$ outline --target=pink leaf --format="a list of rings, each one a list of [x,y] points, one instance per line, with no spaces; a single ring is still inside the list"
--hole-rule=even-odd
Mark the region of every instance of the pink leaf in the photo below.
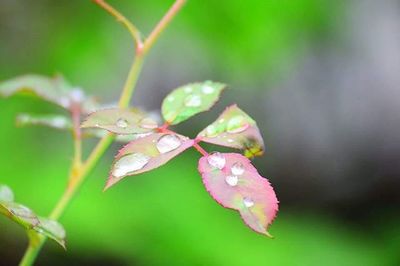
[[[255,121],[239,108],[235,105],[230,105],[218,118],[218,119],[198,134],[198,139],[202,141],[218,145],[239,149],[245,150],[245,154],[248,158],[262,154],[264,150],[264,142]]]
[[[164,164],[179,154],[193,145],[194,141],[181,135],[172,133],[155,133],[145,137],[137,139],[129,143],[120,150],[116,157],[108,180],[105,189],[107,189],[125,177],[138,174],[152,170]]]
[[[275,193],[268,180],[259,175],[256,169],[246,157],[236,153],[217,153],[202,157],[199,162],[199,170],[202,176],[203,182],[207,190],[216,201],[224,207],[233,209],[239,211],[242,218],[247,225],[256,232],[270,236],[266,228],[271,224],[276,215],[278,208],[278,202]]]

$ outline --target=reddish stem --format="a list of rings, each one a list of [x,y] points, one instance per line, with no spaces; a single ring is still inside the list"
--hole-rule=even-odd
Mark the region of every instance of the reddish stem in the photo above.
[[[208,156],[207,150],[206,152],[199,144],[198,144],[196,140],[195,141],[193,145],[194,148],[198,151],[204,156]]]

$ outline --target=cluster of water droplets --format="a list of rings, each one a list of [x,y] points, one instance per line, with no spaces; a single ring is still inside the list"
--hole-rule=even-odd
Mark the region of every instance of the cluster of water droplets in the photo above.
[[[245,171],[244,165],[242,163],[238,162],[233,164],[230,170],[231,173],[225,177],[225,180],[227,184],[231,186],[235,186],[238,184],[239,180],[239,176],[243,175],[243,174]]]
[[[113,169],[112,174],[115,177],[122,177],[130,173],[132,173],[143,168],[143,167],[147,165],[150,159],[150,156],[140,153],[133,153],[124,156],[117,161],[114,165]]]
[[[229,174],[225,176],[225,180],[226,184],[232,187],[234,187],[238,185],[240,178],[245,172],[245,166],[240,162],[236,162],[231,166]],[[209,165],[220,170],[224,168],[226,164],[226,160],[223,154],[218,152],[215,152],[207,157],[207,162],[208,160]],[[244,197],[243,199],[243,203],[245,207],[249,208],[253,206],[254,205],[254,201],[249,197]]]
[[[182,141],[181,140],[178,136],[171,134],[168,134],[161,136],[158,140],[156,144],[157,150],[162,154],[170,152],[177,149],[178,148],[182,145]]]

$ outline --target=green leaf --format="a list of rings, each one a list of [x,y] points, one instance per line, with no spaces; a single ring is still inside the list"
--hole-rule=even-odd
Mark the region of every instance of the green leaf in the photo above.
[[[35,125],[52,127],[52,128],[64,130],[68,130],[72,129],[72,122],[70,118],[63,115],[52,115],[48,114],[44,115],[37,115],[33,114],[23,113],[24,114],[19,114],[16,119],[17,125],[18,126],[37,126]]]
[[[99,128],[107,130],[113,133],[120,134],[129,134],[146,133],[151,132],[158,127],[157,123],[147,116],[142,112],[136,109],[121,109],[116,108],[112,109],[108,109],[100,110],[90,114],[82,124],[81,127],[84,128]]]
[[[263,154],[264,150],[264,142],[255,121],[236,105],[231,105],[219,116],[217,120],[200,132],[197,137],[201,141],[223,146],[244,150],[247,157],[257,156]]]
[[[55,241],[63,247],[65,248],[65,242],[66,234],[65,230],[61,224],[60,224],[56,221],[41,217],[39,219],[39,223],[38,225],[34,227],[34,230],[39,233],[44,235],[49,238]]]
[[[65,109],[70,110],[78,104],[84,113],[92,112],[99,107],[94,98],[86,96],[82,90],[71,85],[60,75],[51,78],[40,75],[31,74],[29,75],[20,76],[6,81],[0,82],[0,96],[7,97],[15,95],[25,95],[37,97],[44,100],[57,105]]]
[[[225,84],[208,81],[200,83],[193,83],[178,88],[172,91],[164,100],[162,104],[162,114],[167,123],[174,125],[179,123],[201,112],[209,110],[218,100],[222,91],[226,86]]]
[[[58,222],[44,218],[38,217],[32,210],[25,206],[21,204],[14,202],[14,196],[12,190],[7,186],[0,184],[0,214],[2,214],[9,218],[21,226],[26,230],[29,236],[31,231],[34,231],[52,239],[59,243],[59,244],[65,248],[65,238],[66,234],[64,229]]]
[[[22,226],[26,229],[31,229],[38,225],[39,224],[39,220],[35,213],[32,210],[25,206],[14,202],[4,202],[0,201],[0,213],[1,213]]]

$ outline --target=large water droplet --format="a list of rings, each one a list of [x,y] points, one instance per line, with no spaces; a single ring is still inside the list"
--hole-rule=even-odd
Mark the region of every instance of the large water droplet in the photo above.
[[[225,177],[225,180],[228,185],[232,186],[236,186],[238,183],[238,177],[234,175],[229,175]]]
[[[163,135],[157,142],[156,146],[159,152],[162,153],[166,153],[174,150],[181,146],[182,143],[179,137],[175,135],[169,134],[165,135]]]
[[[190,107],[198,107],[202,104],[202,100],[200,96],[198,95],[190,95],[185,98],[185,106]]]
[[[219,169],[223,169],[226,163],[226,159],[225,159],[224,155],[218,152],[215,152],[207,157],[207,160],[210,165],[214,167]]]
[[[154,129],[158,127],[157,123],[153,120],[151,118],[147,117],[148,118],[143,118],[140,122],[140,127],[147,129]]]
[[[245,207],[249,208],[253,206],[254,206],[254,202],[251,198],[247,197],[245,197],[243,198],[243,202],[245,206]]]
[[[121,177],[133,172],[141,169],[149,162],[150,158],[150,157],[144,154],[140,153],[135,153],[124,156],[115,163],[114,168],[112,174],[116,177]]]
[[[233,117],[227,122],[227,132],[232,133],[239,133],[245,130],[249,127],[249,124],[246,122],[244,117],[240,115]]]
[[[234,164],[233,165],[231,168],[231,173],[234,175],[241,175],[243,174],[245,170],[244,165],[240,162],[238,162]]]
[[[120,128],[127,128],[128,126],[128,121],[126,119],[120,118],[122,119],[118,119],[116,123],[116,126]]]
[[[202,92],[205,94],[210,94],[214,93],[215,89],[213,87],[206,85],[202,87]]]

